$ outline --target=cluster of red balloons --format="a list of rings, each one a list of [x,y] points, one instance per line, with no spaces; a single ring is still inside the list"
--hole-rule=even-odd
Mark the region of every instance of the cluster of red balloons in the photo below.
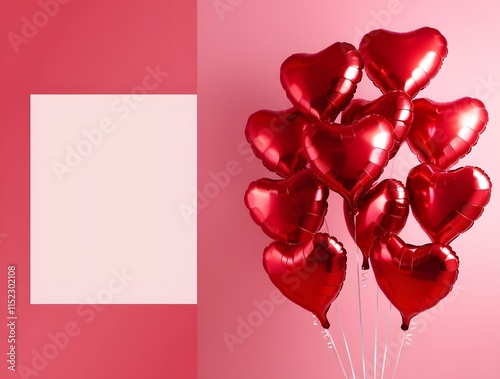
[[[245,132],[255,154],[267,168],[280,176],[281,180],[261,179],[251,183],[245,195],[245,203],[253,220],[274,240],[264,251],[264,267],[274,285],[289,299],[316,315],[324,327],[328,329],[327,311],[342,289],[346,273],[346,251],[337,239],[319,231],[327,211],[329,190],[339,193],[345,200],[344,213],[347,226],[363,255],[363,269],[369,269],[370,261],[379,287],[403,317],[402,329],[406,331],[413,316],[434,306],[450,292],[458,276],[459,258],[449,245],[456,237],[468,230],[481,215],[491,196],[491,181],[480,168],[468,166],[449,171],[476,144],[488,121],[488,114],[481,100],[466,97],[448,102],[436,102],[425,98],[413,99],[438,72],[448,52],[446,39],[437,29],[425,27],[408,33],[397,33],[381,29],[365,34],[358,49],[350,44],[338,42],[315,54],[293,54],[282,63],[280,74],[281,83],[293,107],[283,111],[260,110],[249,117]],[[421,163],[409,172],[406,185],[395,179],[388,179],[377,182],[389,160],[393,158],[405,140]],[[421,247],[407,244],[397,236],[407,222],[410,206],[415,217],[432,242]],[[376,100],[352,99],[362,76],[363,70],[383,94]],[[280,132],[270,132],[272,126]],[[341,113],[340,124],[335,122]]]

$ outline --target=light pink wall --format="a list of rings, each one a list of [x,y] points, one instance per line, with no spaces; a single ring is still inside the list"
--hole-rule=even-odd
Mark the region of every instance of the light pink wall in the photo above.
[[[315,52],[337,41],[351,42],[356,45],[364,32],[378,26],[397,31],[407,31],[429,25],[440,30],[448,40],[449,53],[439,74],[420,95],[439,101],[447,101],[465,96],[480,97],[490,112],[490,122],[476,147],[459,165],[477,165],[488,173],[494,183],[493,197],[483,216],[468,233],[459,237],[452,245],[461,258],[460,273],[456,288],[447,302],[434,311],[416,318],[417,325],[411,346],[404,347],[397,377],[408,379],[466,378],[479,377],[490,379],[498,378],[495,352],[500,338],[498,292],[500,281],[496,265],[500,263],[496,242],[500,197],[496,195],[500,133],[497,126],[500,120],[500,54],[497,50],[500,29],[498,21],[499,1],[477,1],[385,0],[347,2],[343,1],[255,0],[199,0],[198,5],[198,36],[199,154],[198,189],[202,194],[207,183],[214,182],[219,186],[219,192],[202,204],[199,213],[199,379],[312,378],[334,378],[342,375],[332,351],[328,349],[321,335],[321,328],[313,326],[310,314],[288,301],[276,305],[259,327],[240,335],[243,343],[235,345],[232,353],[223,339],[224,333],[237,334],[238,318],[258,317],[256,303],[271,299],[274,288],[268,279],[261,265],[262,249],[271,242],[251,220],[243,204],[243,194],[249,182],[261,177],[275,178],[249,152],[243,134],[247,117],[259,108],[282,109],[290,106],[279,83],[279,66],[286,57],[295,52]],[[338,300],[358,377],[362,377],[359,342],[354,244],[345,229],[339,196],[331,193],[328,219],[330,232],[344,243],[349,253],[349,270],[346,285]],[[368,289],[363,292],[365,329],[367,344],[367,360],[372,360],[375,305],[375,282],[371,277]],[[400,151],[395,163],[394,176],[403,179],[414,161],[412,155],[406,147]],[[427,243],[428,239],[412,218],[401,236],[409,243]],[[356,95],[371,99],[380,93],[365,76]],[[394,311],[389,342],[399,344],[399,319]],[[383,336],[388,306],[384,298],[380,303],[380,342]],[[332,321],[334,338],[338,346],[343,343],[336,323]],[[386,377],[392,376],[393,354],[388,357]],[[217,182],[210,173],[229,178],[229,182]],[[335,312],[330,312],[330,318],[335,320]],[[229,163],[234,170],[226,170]],[[232,172],[224,176],[220,171]]]

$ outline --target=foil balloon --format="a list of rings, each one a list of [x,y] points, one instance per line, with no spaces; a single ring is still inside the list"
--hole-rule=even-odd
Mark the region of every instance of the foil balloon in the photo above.
[[[343,196],[347,201],[351,214],[357,214],[357,201],[360,195],[374,183],[381,174],[389,159],[389,153],[394,145],[394,138],[391,124],[382,117],[377,115],[371,115],[348,125],[331,124],[322,122],[308,125],[304,131],[303,140],[304,153],[314,172],[329,188]]]
[[[329,328],[330,324],[327,318],[327,313],[332,303],[340,293],[345,279],[346,271],[346,252],[341,243],[327,234],[319,233],[303,244],[294,246],[288,245],[281,242],[274,242],[264,250],[263,265],[273,283],[285,297],[314,314],[320,321],[324,328]]]
[[[261,179],[251,183],[245,194],[245,204],[249,210],[252,218],[268,236],[286,243],[297,244],[304,242],[311,238],[322,226],[327,210],[328,189],[316,178],[310,170],[304,170],[287,179],[281,180]]]
[[[265,167],[283,177],[287,178],[306,167],[307,161],[303,155],[301,146],[302,136],[302,132],[307,124],[307,120],[294,108],[282,111],[261,110],[251,115],[248,120],[245,131],[246,138],[252,148],[254,153],[263,163]]]
[[[394,90],[403,90],[412,98],[421,90],[426,87],[438,72],[448,52],[447,42],[443,35],[437,30],[429,27],[424,27],[407,33],[399,33],[380,29],[369,32],[361,40],[359,50],[363,58],[367,75],[380,90],[384,93]]]
[[[342,124],[349,124],[371,114],[376,114],[382,116],[392,124],[394,133],[395,143],[393,148],[390,152],[390,158],[394,157],[401,145],[407,138],[413,118],[413,104],[410,97],[404,91],[391,91],[372,101],[361,99],[353,99],[349,105],[342,113]]]
[[[369,269],[369,264],[370,248],[375,240],[391,234],[396,234],[400,232],[406,223],[409,212],[409,196],[404,186],[400,181],[393,179],[385,179],[374,186],[360,196],[358,202],[358,215],[354,216],[350,213],[346,201],[344,204],[344,214],[347,227],[353,239],[355,240],[363,255],[363,260],[362,269]]]
[[[402,330],[408,330],[411,319],[420,313],[431,308],[448,295],[457,279],[458,275],[459,260],[456,254],[449,246],[437,243],[418,246],[407,244],[394,234],[377,240],[372,245],[370,257],[375,277],[380,288],[389,300],[402,315]]]
[[[407,181],[407,187],[410,197],[412,211],[416,219],[433,242],[448,244],[461,234],[468,230],[481,215],[491,196],[491,182],[488,176],[480,168],[468,166],[451,171],[442,171],[430,164],[423,164],[411,169]]]
[[[282,85],[290,101],[297,108],[308,118],[317,120],[334,121],[337,116],[348,104],[351,99],[362,76],[363,62],[357,50],[351,44],[338,42],[315,54],[295,54],[287,58],[281,66],[280,77]]]
[[[422,163],[429,163],[443,170],[449,169],[468,153],[477,142],[481,133],[485,130],[488,119],[488,113],[480,100],[467,97],[450,102],[437,102],[427,99],[415,99],[414,120],[408,140],[408,145]]]

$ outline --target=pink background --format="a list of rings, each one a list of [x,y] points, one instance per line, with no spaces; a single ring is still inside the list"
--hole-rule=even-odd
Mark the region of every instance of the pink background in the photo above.
[[[499,377],[497,361],[500,307],[498,303],[500,278],[496,265],[500,264],[496,239],[500,201],[496,191],[500,172],[498,166],[500,71],[498,1],[467,1],[389,0],[345,2],[328,0],[223,1],[218,3],[229,4],[220,18],[214,6],[217,2],[199,0],[198,5],[199,189],[203,193],[206,185],[214,182],[212,173],[226,170],[227,163],[236,161],[239,168],[220,189],[219,194],[205,202],[199,211],[199,379],[310,378],[327,378],[342,377],[334,354],[327,347],[319,327],[313,327],[310,314],[288,301],[280,304],[230,350],[222,337],[227,333],[237,336],[239,318],[246,320],[258,311],[254,302],[269,301],[273,288],[261,265],[261,252],[271,241],[251,220],[243,204],[243,194],[250,181],[263,177],[275,178],[245,148],[244,128],[248,116],[260,108],[283,109],[290,106],[279,83],[279,66],[286,57],[295,52],[315,52],[337,41],[351,42],[356,45],[364,32],[379,27],[402,32],[429,25],[440,30],[448,40],[449,53],[439,74],[420,95],[439,101],[447,101],[466,96],[478,97],[485,103],[490,115],[489,125],[476,147],[457,167],[467,164],[481,166],[490,176],[494,184],[493,198],[482,217],[468,233],[459,237],[452,245],[461,259],[460,275],[455,289],[446,302],[417,318],[411,345],[404,348],[396,377],[408,379],[466,378],[477,377],[492,379]],[[345,229],[338,195],[331,193],[328,220],[330,232],[345,243],[350,261],[347,282],[338,302],[358,377],[362,377],[359,341],[354,246]],[[367,359],[372,361],[375,305],[375,282],[370,277],[368,289],[363,292]],[[414,157],[405,146],[399,154],[394,167],[394,176],[403,180],[414,163]],[[401,235],[408,243],[423,244],[429,241],[412,218]],[[380,93],[365,76],[356,95],[370,99],[377,97]],[[393,311],[389,341],[399,347],[399,316]],[[380,342],[384,332],[388,304],[380,300]],[[391,376],[395,355],[388,359],[385,378]],[[342,340],[337,327],[331,327],[335,342],[341,346]],[[497,83],[489,88],[483,84],[489,79]],[[335,312],[330,311],[330,319],[335,322]]]

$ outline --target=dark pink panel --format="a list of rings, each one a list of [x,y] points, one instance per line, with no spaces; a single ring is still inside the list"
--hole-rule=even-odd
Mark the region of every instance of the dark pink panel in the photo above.
[[[129,93],[136,92],[159,93],[196,93],[196,0],[65,1],[45,0],[18,3],[0,0],[0,155],[0,315],[6,314],[6,265],[17,265],[17,374],[7,371],[5,361],[0,368],[3,377],[50,379],[84,379],[181,377],[191,379],[196,377],[196,305],[107,306],[96,312],[90,322],[90,312],[77,313],[78,305],[29,305],[29,121],[29,95],[35,93]],[[8,352],[6,322],[0,322],[0,352]],[[143,82],[147,75],[156,76],[156,86]],[[21,365],[36,372],[24,371],[24,377],[19,370]],[[66,338],[69,330],[74,336]],[[45,358],[36,358],[39,353]]]

